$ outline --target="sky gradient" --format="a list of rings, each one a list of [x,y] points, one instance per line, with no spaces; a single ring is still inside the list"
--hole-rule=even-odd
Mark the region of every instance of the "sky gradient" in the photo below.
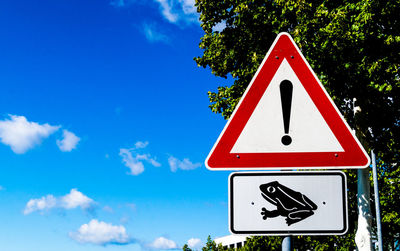
[[[196,249],[204,244],[208,235],[218,237],[228,234],[228,172],[212,172],[205,168],[204,161],[225,124],[221,116],[213,114],[208,107],[207,91],[214,90],[220,85],[229,85],[231,81],[214,77],[208,69],[198,68],[193,58],[202,54],[198,46],[203,33],[191,0],[96,0],[20,1],[4,0],[0,9],[1,54],[0,61],[0,164],[0,201],[0,249],[9,251],[82,250],[160,250],[179,249],[187,243]]]

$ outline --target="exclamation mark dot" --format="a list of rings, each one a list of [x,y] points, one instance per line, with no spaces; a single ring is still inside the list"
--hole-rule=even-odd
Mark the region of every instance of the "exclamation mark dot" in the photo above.
[[[286,145],[290,145],[292,141],[292,138],[288,135],[289,133],[290,120],[291,108],[292,99],[293,87],[292,83],[288,80],[283,80],[280,84],[281,103],[282,109],[283,118],[284,126],[284,132],[285,134],[281,139],[282,144]]]

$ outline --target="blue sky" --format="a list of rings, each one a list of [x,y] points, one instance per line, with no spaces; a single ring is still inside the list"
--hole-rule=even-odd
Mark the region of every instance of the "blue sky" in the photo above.
[[[228,235],[227,183],[229,172],[211,172],[204,167],[204,160],[225,124],[221,116],[211,113],[208,107],[207,91],[216,89],[218,85],[229,85],[229,81],[212,76],[210,70],[197,67],[192,58],[201,55],[198,45],[203,34],[191,0],[95,0],[20,1],[4,0],[0,9],[0,82],[1,86],[0,99],[0,202],[0,250],[156,250],[179,249],[186,243],[195,248],[201,247],[209,234],[213,237]]]

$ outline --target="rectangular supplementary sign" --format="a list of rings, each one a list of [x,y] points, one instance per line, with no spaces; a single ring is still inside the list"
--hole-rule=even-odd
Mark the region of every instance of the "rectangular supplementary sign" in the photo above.
[[[346,233],[348,226],[346,175],[341,171],[307,172],[291,171],[293,172],[248,172],[232,173],[229,178],[229,215],[230,231],[235,234],[280,235],[340,235]]]

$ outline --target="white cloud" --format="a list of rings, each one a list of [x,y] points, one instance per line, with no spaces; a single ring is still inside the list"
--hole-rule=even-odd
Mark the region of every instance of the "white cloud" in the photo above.
[[[197,7],[195,7],[195,0],[153,0],[153,2],[157,4],[161,15],[169,22],[178,25],[195,23],[199,23],[199,15],[197,12]],[[141,0],[110,0],[110,5],[116,8],[126,8],[133,5],[133,4],[138,5],[150,5],[149,2],[151,1]]]
[[[28,201],[24,210],[24,214],[26,215],[31,213],[35,211],[46,211],[56,207],[57,203],[57,199],[52,195],[46,195],[48,196],[37,199],[32,199]]]
[[[85,195],[80,192],[76,189],[71,189],[70,193],[60,198],[61,203],[61,207],[67,209],[73,209],[79,207],[83,209],[87,209],[91,207],[94,203],[94,201]]]
[[[159,42],[169,43],[169,37],[158,30],[154,24],[143,23],[142,30],[147,40],[152,43]]]
[[[122,158],[123,163],[130,169],[130,174],[133,175],[137,175],[141,174],[144,170],[144,166],[142,162],[135,160],[137,159],[133,157],[132,154],[129,149],[125,149],[121,148],[119,154]]]
[[[181,4],[183,12],[187,15],[196,14],[197,12],[197,8],[195,6],[195,0],[179,0],[180,5]]]
[[[93,219],[88,224],[84,224],[79,228],[77,232],[70,233],[70,237],[76,241],[80,243],[89,243],[98,245],[119,244],[119,245],[132,243],[132,241],[127,234],[125,227],[121,225],[117,226],[104,222]]]
[[[144,160],[151,164],[152,165],[156,167],[158,167],[162,165],[158,162],[153,158],[152,158],[150,154],[137,154],[136,157],[137,160]]]
[[[2,191],[6,189],[4,187],[0,185],[0,191]]]
[[[164,237],[160,237],[156,239],[151,243],[147,245],[149,246],[147,247],[154,249],[177,249],[177,245],[175,242]]]
[[[41,124],[34,122],[30,122],[23,116],[9,115],[10,119],[0,120],[0,138],[2,143],[11,147],[12,151],[18,154],[22,154],[33,148],[35,146],[40,144],[43,140],[56,131],[61,127],[59,126],[52,126],[48,124]]]
[[[60,150],[64,152],[69,152],[76,148],[76,146],[80,140],[80,138],[78,137],[73,133],[67,130],[63,130],[63,139],[61,140],[57,140],[57,142],[56,142]]]
[[[168,0],[154,0],[160,4],[161,11],[163,16],[170,22],[174,23],[178,21],[178,15],[174,13],[172,13],[173,11],[173,7],[174,1]]]
[[[192,238],[188,240],[187,243],[189,247],[189,248],[194,249],[200,249],[203,245],[200,239],[196,238]]]
[[[79,207],[84,210],[90,209],[94,206],[95,202],[91,199],[80,192],[76,189],[71,189],[70,193],[64,196],[58,197],[53,196],[55,195],[50,194],[38,199],[30,199],[26,205],[23,213],[26,215],[36,211],[45,212],[43,211],[48,211],[55,208],[68,209],[74,209]]]
[[[192,163],[188,158],[184,158],[182,161],[172,156],[171,155],[168,159],[168,162],[170,166],[172,172],[176,172],[178,170],[176,169],[187,170],[192,170],[197,168],[201,166],[201,163]]]
[[[137,141],[134,148],[127,149],[125,148],[121,148],[119,154],[122,158],[122,162],[130,169],[130,173],[129,174],[133,175],[137,175],[141,174],[144,170],[144,165],[143,163],[144,161],[156,167],[158,167],[162,165],[154,159],[150,154],[141,154],[136,152],[138,151],[136,150],[145,148],[148,144],[148,142],[144,142]]]
[[[149,143],[148,141],[142,142],[143,141],[139,141],[135,143],[135,148],[137,149],[141,149],[147,147],[147,146]]]
[[[153,0],[159,4],[162,16],[171,23],[177,24],[180,23],[192,23],[199,22],[199,16],[197,12],[197,8],[195,6],[195,0]]]

